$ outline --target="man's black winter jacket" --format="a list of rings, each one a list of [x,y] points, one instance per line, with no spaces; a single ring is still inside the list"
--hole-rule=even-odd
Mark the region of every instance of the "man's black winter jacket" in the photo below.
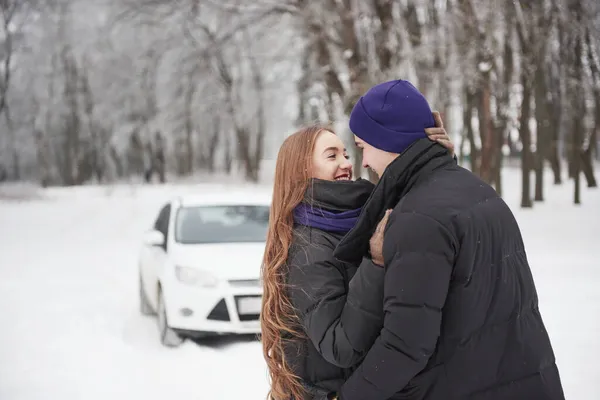
[[[563,400],[564,396],[551,344],[538,307],[538,298],[519,227],[510,209],[491,187],[470,172],[458,166],[442,146],[423,139],[412,145],[388,167],[364,208],[357,224],[346,236],[335,251],[336,257],[350,262],[358,260],[367,252],[369,238],[387,208],[394,208],[385,231],[384,248],[385,271],[384,286],[384,322],[382,330],[362,363],[340,390],[342,400],[426,399],[431,400],[471,399],[476,400]]]

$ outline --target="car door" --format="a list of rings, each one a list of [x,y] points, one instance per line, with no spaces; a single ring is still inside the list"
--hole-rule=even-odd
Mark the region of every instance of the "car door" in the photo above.
[[[157,292],[158,278],[167,260],[169,227],[169,222],[171,211],[171,204],[166,204],[160,211],[153,228],[163,234],[165,239],[162,246],[148,246],[145,250],[147,255],[143,264],[145,281],[144,281],[147,297],[153,307],[157,309]]]

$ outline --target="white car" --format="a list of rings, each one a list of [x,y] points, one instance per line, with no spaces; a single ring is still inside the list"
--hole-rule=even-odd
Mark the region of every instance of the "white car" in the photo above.
[[[228,192],[182,197],[165,204],[157,216],[153,229],[146,233],[139,260],[139,291],[141,312],[146,315],[157,315],[161,344],[171,347],[181,344],[185,337],[200,337],[218,334],[254,334],[260,332],[259,317],[261,306],[262,287],[260,283],[260,268],[264,251],[269,217],[270,193],[252,192]]]

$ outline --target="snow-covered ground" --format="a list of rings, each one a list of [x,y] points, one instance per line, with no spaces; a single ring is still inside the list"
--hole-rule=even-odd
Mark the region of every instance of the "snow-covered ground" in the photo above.
[[[2,318],[0,333],[0,400],[182,399],[264,399],[267,391],[267,377],[260,343],[251,338],[223,339],[200,345],[188,341],[178,349],[165,349],[159,344],[154,320],[138,314],[136,259],[141,233],[149,227],[160,205],[171,196],[186,192],[200,193],[215,190],[216,183],[191,185],[87,187],[39,191],[39,197],[24,201],[0,199],[0,307]],[[583,192],[583,207],[572,206],[572,182],[559,187],[547,186],[547,201],[531,210],[519,210],[520,174],[515,170],[506,170],[505,175],[506,200],[513,208],[521,225],[539,292],[541,310],[553,342],[567,397],[574,400],[600,399],[600,339],[600,190]]]

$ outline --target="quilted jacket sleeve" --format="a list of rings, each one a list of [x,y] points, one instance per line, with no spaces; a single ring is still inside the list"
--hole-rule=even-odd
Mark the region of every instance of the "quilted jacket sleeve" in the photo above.
[[[384,298],[384,321],[382,330],[364,360],[340,390],[340,398],[344,400],[385,400],[402,390],[413,377],[423,370],[435,349],[440,332],[442,309],[445,303],[450,283],[455,254],[455,241],[451,233],[438,222],[426,216],[413,213],[400,213],[396,217],[392,214],[385,234],[384,247],[385,271]]]
[[[289,274],[288,281],[290,298],[293,305],[299,312],[301,323],[306,333],[318,351],[328,362],[341,367],[350,367],[359,362],[373,343],[381,328],[383,317],[383,285],[384,269],[375,265],[368,259],[364,259],[346,289],[345,277],[340,268],[345,268],[343,264],[333,258],[333,250],[318,244],[296,249],[288,256]]]

